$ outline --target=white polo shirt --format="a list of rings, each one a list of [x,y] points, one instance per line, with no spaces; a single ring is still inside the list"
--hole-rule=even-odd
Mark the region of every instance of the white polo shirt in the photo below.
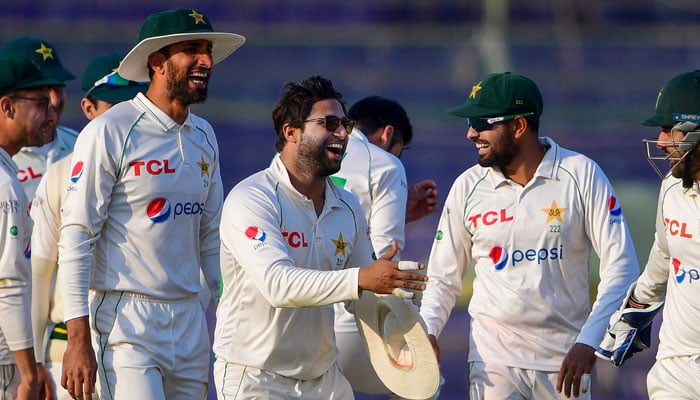
[[[333,303],[358,299],[358,269],[350,267],[366,266],[372,262],[372,250],[363,213],[356,198],[348,192],[340,189],[327,180],[322,213],[317,216],[312,200],[301,194],[291,185],[286,168],[279,157],[275,157],[270,167],[247,178],[235,186],[225,200],[221,226],[221,260],[223,292],[217,311],[214,351],[217,357],[231,363],[249,366],[301,380],[315,379],[327,371],[337,360],[333,329]]]
[[[473,262],[476,273],[469,310],[471,321],[469,360],[544,371],[558,371],[567,352],[576,341],[596,348],[606,328],[610,314],[617,309],[629,286],[637,277],[639,269],[627,224],[612,186],[597,164],[585,156],[562,148],[549,138],[542,138],[541,142],[549,147],[534,176],[524,187],[509,180],[497,168],[471,167],[456,179],[446,200],[428,263],[429,282],[423,295],[421,313],[431,334],[440,334],[461,290],[462,279]],[[592,250],[600,256],[600,281],[597,298],[591,309],[589,298],[590,258]]]

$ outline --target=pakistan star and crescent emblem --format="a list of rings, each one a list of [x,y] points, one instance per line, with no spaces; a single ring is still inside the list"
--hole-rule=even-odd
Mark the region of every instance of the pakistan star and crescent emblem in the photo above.
[[[201,176],[209,176],[209,166],[210,164],[206,162],[202,154],[201,159],[202,160],[196,163],[200,168],[201,170]]]
[[[206,24],[205,20],[204,19],[204,15],[200,13],[195,10],[192,10],[192,13],[187,15],[191,16],[194,19],[195,23],[195,25],[200,23],[205,24]]]
[[[45,46],[46,45],[42,43],[40,47],[39,48],[35,50],[35,52],[41,54],[43,58],[44,61],[48,59],[49,58],[54,59],[53,53],[53,49],[49,47]]]
[[[344,242],[342,232],[340,232],[337,240],[330,239],[335,244],[336,248],[334,255],[342,254],[345,258],[346,254],[346,249],[349,243],[348,242]]]
[[[548,223],[553,220],[557,220],[562,223],[564,222],[562,215],[568,208],[559,208],[555,200],[553,200],[550,208],[544,208],[541,210],[547,214],[547,218],[546,223]]]
[[[479,85],[483,82],[481,81],[472,87],[471,92],[469,98],[475,98],[478,91],[482,89],[483,88]]]

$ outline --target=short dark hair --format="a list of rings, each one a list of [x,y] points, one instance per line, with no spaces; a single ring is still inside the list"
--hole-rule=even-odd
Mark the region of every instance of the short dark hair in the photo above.
[[[392,125],[396,132],[389,147],[390,149],[397,141],[402,140],[405,147],[412,141],[413,133],[413,128],[404,108],[397,102],[377,95],[364,98],[352,105],[348,111],[348,116],[356,122],[356,126],[366,135],[370,136],[378,130],[388,125]]]
[[[342,99],[342,94],[335,90],[331,81],[320,76],[313,76],[298,83],[294,82],[287,82],[284,87],[284,92],[277,104],[273,107],[272,114],[272,118],[277,138],[275,145],[275,149],[280,153],[286,142],[283,133],[282,128],[287,122],[294,127],[300,128],[303,126],[303,122],[310,114],[314,104],[319,101],[329,99],[336,99],[340,104],[345,114],[346,106]]]

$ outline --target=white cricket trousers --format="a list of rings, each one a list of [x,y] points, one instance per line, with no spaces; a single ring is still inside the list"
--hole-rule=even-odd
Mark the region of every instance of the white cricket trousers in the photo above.
[[[700,399],[700,355],[693,356],[675,357],[660,359],[657,360],[650,370],[647,376],[647,387],[650,400],[695,400]]]
[[[0,394],[0,400],[14,400],[17,395],[18,389],[21,379],[16,364],[5,364],[0,366],[1,371],[0,376],[0,384],[2,384],[2,391]]]
[[[469,390],[471,399],[481,399],[520,400],[532,399],[543,400],[566,400],[564,393],[556,393],[557,372],[531,370],[496,364],[486,364],[482,362],[474,361],[469,363]],[[582,386],[587,386],[587,392],[571,398],[581,400],[591,400],[591,379],[590,374],[585,374],[582,378]]]
[[[354,396],[350,384],[340,371],[336,362],[331,368],[318,378],[304,381],[284,376],[268,371],[227,362],[217,357],[214,366],[214,382],[216,387],[218,400],[286,400],[290,399],[309,400],[353,400]]]
[[[210,352],[204,311],[196,295],[182,300],[164,300],[129,292],[105,292],[95,291],[90,303],[92,331],[97,359],[100,384],[100,400],[190,400],[205,399],[207,395]]]

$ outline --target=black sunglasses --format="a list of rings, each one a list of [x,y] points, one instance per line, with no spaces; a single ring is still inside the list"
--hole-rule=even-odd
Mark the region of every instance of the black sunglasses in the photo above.
[[[336,132],[340,125],[342,125],[348,134],[352,131],[355,121],[349,118],[345,117],[340,118],[334,115],[325,115],[327,116],[305,120],[302,122],[317,122],[325,127],[327,131],[332,133]]]
[[[535,112],[530,112],[528,113],[516,114],[512,115],[493,117],[477,117],[467,118],[468,125],[474,128],[478,132],[489,130],[493,129],[493,125],[497,123],[509,120],[514,119],[521,116],[523,117],[533,115]]]

